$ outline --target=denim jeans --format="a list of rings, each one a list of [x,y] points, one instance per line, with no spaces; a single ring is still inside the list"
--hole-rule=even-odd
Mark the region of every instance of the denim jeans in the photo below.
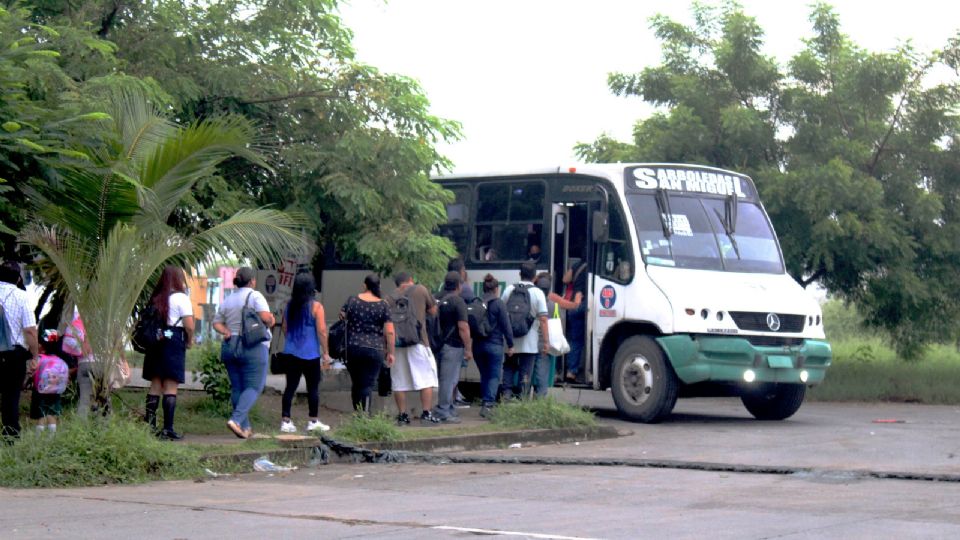
[[[458,415],[453,402],[452,395],[459,380],[460,372],[465,353],[464,349],[444,345],[441,351],[440,361],[438,366],[439,382],[438,390],[439,394],[437,407],[435,411],[437,416],[442,419]]]
[[[566,372],[578,377],[582,371],[582,357],[585,346],[586,332],[586,311],[573,311],[568,314],[567,324],[568,336],[567,336],[570,347],[570,351],[566,356]]]
[[[249,413],[255,404],[265,385],[269,364],[268,358],[269,348],[269,342],[264,343],[248,348],[239,343],[240,336],[232,336],[229,340],[225,340],[221,349],[221,357],[225,364],[231,384],[231,402],[233,409],[230,419],[245,429],[250,428]]]
[[[540,353],[535,360],[533,375],[533,386],[534,392],[537,397],[546,397],[551,386],[552,388],[554,381],[556,356],[548,355]]]
[[[484,406],[493,406],[496,401],[496,396],[500,385],[503,368],[504,356],[504,348],[502,341],[498,343],[492,340],[484,340],[477,343],[474,349],[474,356],[481,378],[482,402]]]
[[[505,400],[513,397],[526,398],[530,392],[531,378],[535,360],[538,355],[537,353],[517,353],[506,358],[503,365],[502,384],[501,383],[502,397]]]

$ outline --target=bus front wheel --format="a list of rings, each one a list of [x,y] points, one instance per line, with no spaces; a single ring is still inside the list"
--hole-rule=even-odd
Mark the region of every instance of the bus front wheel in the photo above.
[[[619,413],[625,418],[634,421],[646,423],[655,423],[660,421],[671,413],[677,399],[679,383],[677,377],[662,351],[655,341],[647,337],[640,336],[627,339],[619,347],[614,361],[612,377],[612,394]]]
[[[771,384],[763,384],[757,389],[749,391],[741,396],[741,400],[748,411],[758,420],[783,420],[793,415],[800,408],[805,396],[806,386],[802,384]]]

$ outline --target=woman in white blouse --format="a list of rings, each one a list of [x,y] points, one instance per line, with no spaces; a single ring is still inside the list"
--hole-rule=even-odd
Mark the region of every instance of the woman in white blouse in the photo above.
[[[156,430],[157,410],[161,404],[161,394],[164,419],[162,430],[158,433],[163,440],[178,440],[183,437],[173,429],[178,386],[185,382],[185,352],[192,344],[195,326],[192,304],[187,293],[186,279],[183,269],[168,264],[164,269],[148,303],[155,311],[157,316],[165,323],[164,334],[165,338],[157,345],[145,353],[143,369],[143,378],[151,382],[146,399],[146,410],[145,419]]]

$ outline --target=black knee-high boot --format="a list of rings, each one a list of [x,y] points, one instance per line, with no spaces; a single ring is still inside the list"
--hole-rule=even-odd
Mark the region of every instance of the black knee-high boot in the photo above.
[[[149,424],[154,431],[156,431],[157,427],[156,417],[158,408],[160,403],[160,396],[147,394],[146,401],[144,421]]]
[[[163,397],[162,403],[164,418],[164,427],[161,433],[163,438],[177,440],[183,438],[173,430],[174,418],[177,398],[177,394],[165,394]]]

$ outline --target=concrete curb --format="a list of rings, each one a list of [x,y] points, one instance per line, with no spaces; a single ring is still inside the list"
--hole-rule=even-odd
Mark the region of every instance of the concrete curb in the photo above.
[[[445,453],[505,448],[513,444],[527,445],[534,444],[556,444],[615,438],[621,435],[614,426],[599,425],[590,427],[511,431],[458,435],[392,442],[380,442],[362,443],[355,445],[359,448],[377,451],[433,452]]]
[[[601,425],[590,427],[512,431],[448,436],[390,443],[363,443],[353,446],[325,437],[282,442],[287,448],[206,455],[202,457],[204,465],[211,468],[225,465],[252,464],[256,459],[266,456],[269,460],[280,465],[301,465],[335,462],[377,461],[399,462],[406,461],[405,453],[445,453],[508,447],[512,444],[555,444],[615,438],[622,434],[612,426]],[[365,455],[361,458],[356,455],[357,451]]]

